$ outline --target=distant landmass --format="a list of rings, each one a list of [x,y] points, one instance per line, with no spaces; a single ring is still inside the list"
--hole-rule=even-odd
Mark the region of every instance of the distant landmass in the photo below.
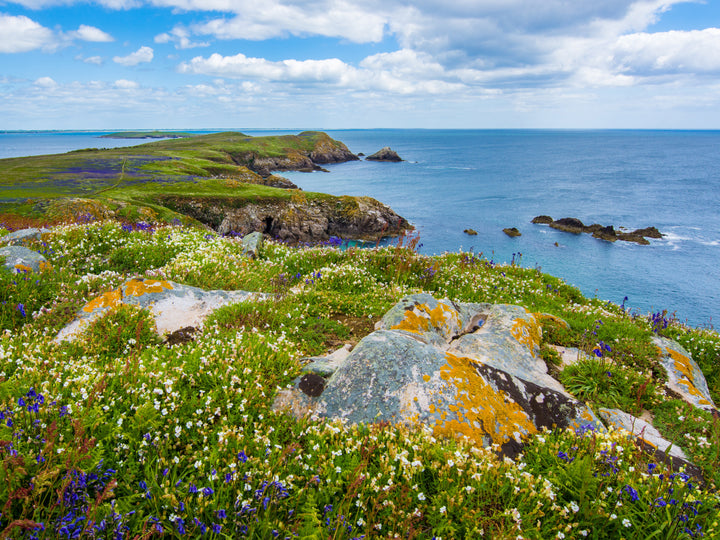
[[[183,138],[196,136],[195,134],[184,132],[160,131],[154,130],[156,131],[138,131],[116,132],[100,136],[100,138],[123,139],[150,139],[173,138]]]

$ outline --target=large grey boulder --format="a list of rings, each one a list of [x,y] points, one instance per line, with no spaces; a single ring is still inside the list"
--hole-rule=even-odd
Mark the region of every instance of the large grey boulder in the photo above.
[[[243,237],[242,242],[242,253],[254,259],[259,256],[264,244],[262,232],[253,232]]]
[[[51,231],[45,228],[40,229],[38,228],[28,228],[9,233],[3,236],[0,236],[0,243],[3,243],[7,245],[22,245],[32,241],[41,239],[42,235]]]
[[[94,320],[99,317],[109,309],[122,303],[139,306],[150,310],[154,317],[158,334],[172,333],[185,328],[199,326],[211,312],[222,306],[237,302],[250,301],[263,298],[264,294],[241,291],[206,290],[163,280],[155,280],[131,279],[118,288],[88,302],[78,313],[75,319],[58,334],[55,341],[71,340],[76,337]]]
[[[44,256],[23,246],[16,246],[12,245],[10,246],[0,247],[0,258],[4,258],[3,266],[5,270],[12,272],[38,272],[49,268],[50,266]]]
[[[544,362],[538,356],[540,327],[534,316],[519,306],[461,303],[454,303],[446,299],[438,300],[425,293],[404,298],[385,315],[375,332],[365,337],[327,379],[310,364],[292,389],[282,391],[276,400],[275,408],[289,410],[297,416],[310,415],[343,419],[352,423],[384,421],[425,425],[437,435],[462,435],[478,446],[498,445],[504,452],[511,455],[518,451],[524,438],[542,428],[591,425],[602,430],[602,423],[589,408],[566,392],[560,384],[548,375]]]

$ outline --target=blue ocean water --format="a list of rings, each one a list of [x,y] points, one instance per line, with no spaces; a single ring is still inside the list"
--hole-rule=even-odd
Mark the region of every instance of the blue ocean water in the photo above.
[[[415,226],[422,243],[421,252],[431,254],[461,250],[472,250],[498,262],[508,262],[520,252],[522,266],[537,267],[580,288],[585,294],[620,304],[627,295],[626,305],[643,313],[665,309],[693,325],[718,325],[720,310],[720,131],[408,130],[326,130],[333,137],[346,143],[352,152],[369,154],[389,145],[407,161],[400,163],[353,162],[327,166],[331,173],[283,173],[304,190],[353,195],[369,195],[386,203]],[[0,133],[0,157],[61,152],[79,148],[134,145],[139,141],[96,138],[99,133],[48,132],[44,133]],[[585,234],[576,236],[531,223],[533,216],[577,217],[587,224],[597,223],[630,229],[655,226],[666,236],[646,247],[626,242],[607,243]],[[298,133],[294,131],[238,130],[252,135]],[[503,227],[517,227],[523,236],[511,239],[502,232]],[[480,233],[471,237],[462,232],[469,227]]]

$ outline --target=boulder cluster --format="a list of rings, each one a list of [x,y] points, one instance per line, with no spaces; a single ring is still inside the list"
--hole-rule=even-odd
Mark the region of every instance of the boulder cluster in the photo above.
[[[661,239],[663,235],[653,226],[635,230],[627,233],[622,226],[617,231],[613,225],[604,226],[599,224],[585,225],[580,219],[569,217],[555,220],[551,217],[546,215],[540,215],[532,219],[532,223],[539,224],[547,224],[552,228],[559,230],[576,234],[585,233],[591,234],[593,237],[610,242],[614,242],[618,240],[633,242],[644,245],[648,245],[650,243],[647,238]]]

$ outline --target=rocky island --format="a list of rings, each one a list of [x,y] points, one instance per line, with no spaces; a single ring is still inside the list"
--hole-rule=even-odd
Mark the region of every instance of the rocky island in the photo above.
[[[596,238],[610,242],[614,242],[618,240],[632,242],[643,245],[647,245],[650,243],[646,238],[652,238],[659,239],[663,237],[656,227],[648,227],[627,232],[621,226],[620,230],[616,230],[612,225],[604,226],[599,224],[585,225],[580,219],[569,217],[556,220],[549,216],[545,215],[541,215],[533,218],[532,223],[539,224],[548,224],[551,228],[575,234],[587,233]]]

